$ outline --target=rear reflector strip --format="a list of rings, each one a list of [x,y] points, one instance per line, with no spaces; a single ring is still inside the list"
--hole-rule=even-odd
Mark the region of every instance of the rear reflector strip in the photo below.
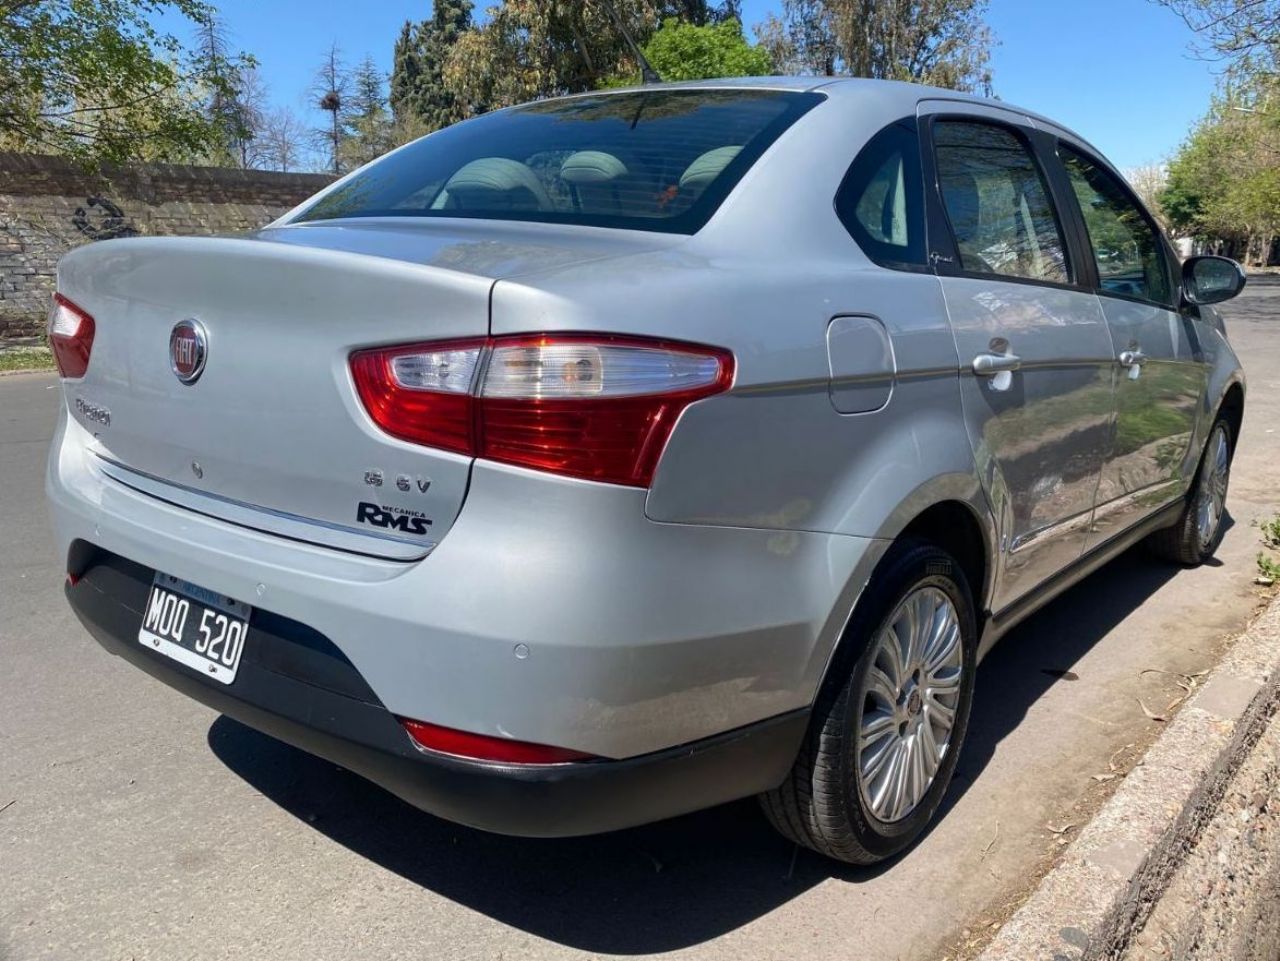
[[[425,750],[473,760],[519,764],[555,764],[598,760],[594,755],[562,748],[523,742],[471,733],[438,726],[424,722],[401,718],[400,722],[416,745]]]

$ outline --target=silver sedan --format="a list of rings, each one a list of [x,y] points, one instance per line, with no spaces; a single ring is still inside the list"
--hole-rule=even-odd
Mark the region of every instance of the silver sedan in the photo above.
[[[941,803],[965,736],[978,660],[1011,625],[1139,539],[1176,563],[1199,564],[1217,548],[1244,383],[1214,303],[1239,293],[1245,278],[1234,262],[1205,256],[1183,263],[1123,179],[1085,140],[1051,121],[1008,105],[915,86],[850,80],[768,78],[652,87],[544,101],[490,114],[432,134],[356,171],[265,229],[245,237],[111,240],[77,249],[61,262],[49,327],[66,398],[49,462],[48,490],[72,608],[105,649],[216,709],[364,775],[424,809],[482,829],[545,837],[611,830],[755,794],[782,833],[834,858],[865,864],[896,854],[920,834]]]

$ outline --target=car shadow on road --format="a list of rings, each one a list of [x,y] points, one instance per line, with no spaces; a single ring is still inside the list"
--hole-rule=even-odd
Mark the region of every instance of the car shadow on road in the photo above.
[[[978,671],[970,726],[951,788],[934,822],[935,826],[975,784],[1002,740],[1016,730],[1030,708],[1054,685],[1077,683],[1080,679],[1071,669],[1104,637],[1180,571],[1179,566],[1154,559],[1146,549],[1138,545],[1110,562],[1013,629],[989,654]],[[1228,514],[1222,521],[1228,531],[1232,522]]]
[[[644,827],[594,837],[563,840],[510,839],[460,827],[420,812],[359,777],[222,716],[211,726],[207,741],[216,756],[260,793],[341,845],[424,888],[532,935],[588,952],[616,955],[659,953],[699,944],[752,922],[830,878],[862,883],[893,867],[894,861],[870,870],[845,867],[796,848],[774,834],[750,799]],[[1132,550],[1072,589],[1015,630],[993,651],[980,670],[970,732],[953,786],[940,813],[944,816],[979,778],[1001,740],[1016,729],[1030,707],[1054,684],[1071,682],[1066,672],[1114,627],[1178,571]]]

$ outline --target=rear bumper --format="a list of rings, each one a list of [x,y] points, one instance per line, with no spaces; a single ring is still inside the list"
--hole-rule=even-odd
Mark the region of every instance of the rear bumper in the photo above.
[[[109,449],[109,431],[94,439],[65,410],[49,461],[47,487],[58,550],[66,557],[81,542],[308,626],[333,642],[389,713],[463,731],[556,746],[616,760],[648,756],[809,707],[845,617],[886,543],[841,535],[652,522],[644,514],[645,492],[476,462],[464,508],[440,544],[423,560],[405,563],[302,544],[170,504],[106,477],[91,449]]]
[[[498,833],[540,837],[592,834],[650,822],[744,797],[776,786],[789,770],[807,726],[807,711],[792,712],[690,744],[624,760],[539,766],[515,766],[477,762],[420,751],[342,653],[329,640],[303,625],[264,611],[255,611],[236,681],[227,687],[141,645],[136,637],[152,574],[149,568],[86,546],[81,576],[66,588],[69,604],[100,645],[179,691],[239,721],[363,776],[422,809],[455,822]]]

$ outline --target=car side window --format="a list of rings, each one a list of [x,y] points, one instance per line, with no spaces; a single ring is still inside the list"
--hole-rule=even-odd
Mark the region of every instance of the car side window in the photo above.
[[[1167,305],[1171,303],[1172,286],[1167,264],[1159,234],[1126,190],[1108,171],[1063,143],[1058,149],[1081,210],[1098,271],[1100,291],[1134,297]]]
[[[924,230],[923,193],[918,137],[914,120],[904,120],[887,127],[872,138],[856,158],[837,194],[836,211],[843,224],[869,257],[884,266],[926,265]]]
[[[1008,128],[975,120],[939,120],[932,129],[939,186],[964,272],[1066,284],[1070,282],[1063,235],[1044,176],[1028,146]]]

